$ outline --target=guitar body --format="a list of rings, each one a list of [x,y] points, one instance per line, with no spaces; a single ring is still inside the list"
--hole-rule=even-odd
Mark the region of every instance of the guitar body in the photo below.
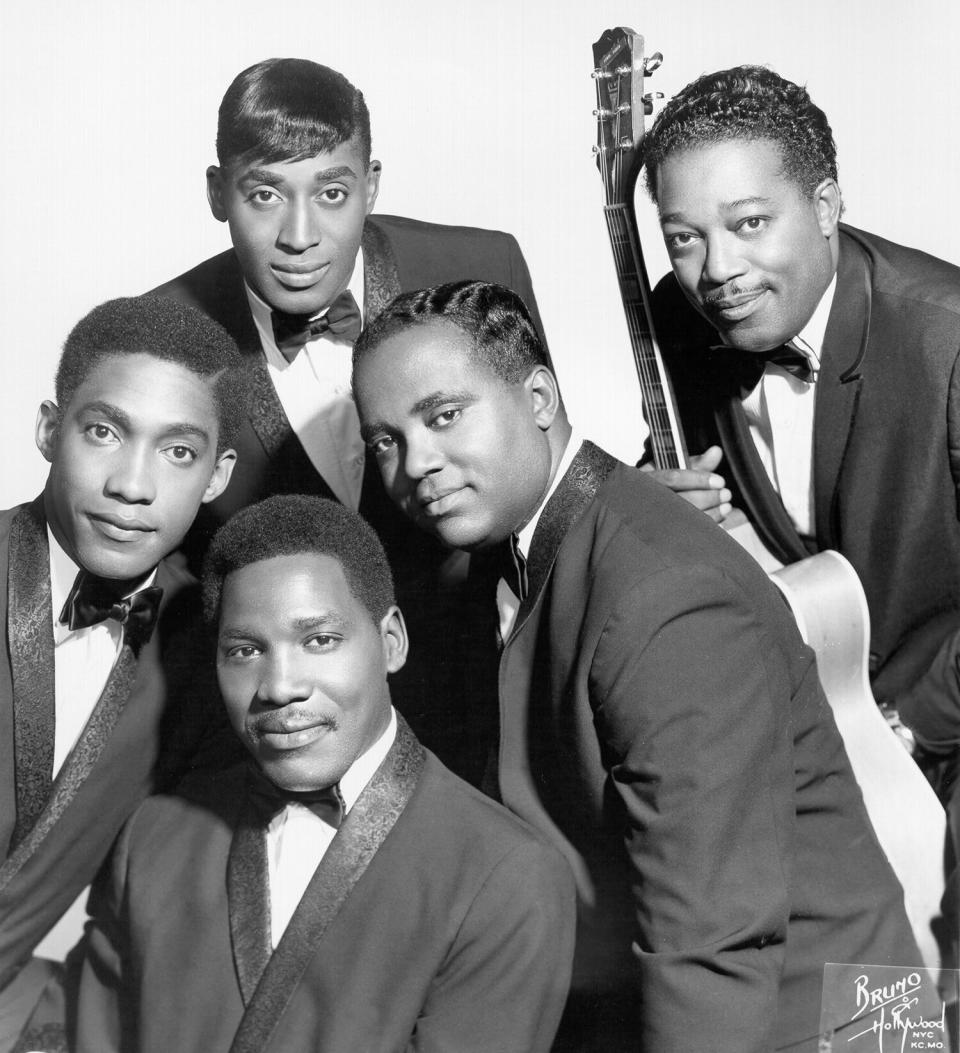
[[[943,854],[947,836],[945,812],[929,784],[874,702],[868,680],[869,616],[864,592],[852,565],[837,552],[827,550],[785,568],[771,556],[742,512],[735,511],[723,525],[772,577],[792,609],[802,636],[816,653],[819,674],[877,836],[903,888],[907,913],[928,968],[939,968],[942,958],[930,924],[938,917],[945,883]],[[593,47],[597,93],[598,141],[595,152],[606,195],[604,210],[641,391],[654,464],[661,469],[686,468],[686,450],[673,394],[656,340],[649,305],[649,284],[639,242],[633,200],[642,160],[643,119],[652,111],[651,95],[643,93],[643,82],[663,61],[659,53],[645,59],[643,37],[622,26],[605,32]]]
[[[907,914],[928,968],[939,968],[942,957],[931,926],[938,916],[945,885],[943,855],[947,833],[945,812],[931,786],[876,705],[868,681],[869,621],[865,593],[853,567],[840,553],[828,550],[774,572],[771,577],[790,605],[803,638],[815,650],[821,683],[832,710],[876,835],[902,886]]]

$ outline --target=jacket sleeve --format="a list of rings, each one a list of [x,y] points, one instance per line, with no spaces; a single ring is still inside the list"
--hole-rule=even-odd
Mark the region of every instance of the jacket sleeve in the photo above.
[[[71,1047],[74,1053],[135,1053],[137,1046],[135,1008],[129,988],[128,959],[124,937],[124,907],[127,857],[131,832],[136,819],[136,813],[122,830],[107,864],[102,869],[92,887],[88,907],[89,919],[82,942],[74,953],[81,952],[80,978],[77,993],[75,1042]]]
[[[665,569],[631,589],[608,618],[593,661],[591,691],[598,730],[616,792],[622,804],[633,904],[632,950],[638,966],[641,1051],[759,1053],[769,1049],[777,1008],[789,910],[790,856],[794,816],[790,678],[777,640],[757,621],[756,606],[740,587],[710,566]]]
[[[570,979],[576,913],[573,878],[561,855],[534,840],[509,852],[490,873],[470,907],[454,943],[432,985],[407,1049],[409,1053],[490,1053],[495,1050],[522,1050],[526,1053],[548,1053],[563,1010]]]

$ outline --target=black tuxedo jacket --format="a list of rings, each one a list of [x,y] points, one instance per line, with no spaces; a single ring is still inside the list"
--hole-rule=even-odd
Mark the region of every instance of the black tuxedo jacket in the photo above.
[[[16,756],[15,740],[27,709],[46,691],[52,699],[54,687],[54,647],[51,614],[48,547],[42,497],[34,502],[0,513],[0,627],[5,645],[0,667],[0,845],[5,853],[0,867],[0,988],[12,980],[40,941],[93,878],[126,818],[157,783],[173,781],[202,735],[208,711],[196,707],[192,689],[201,676],[194,667],[196,624],[189,612],[197,601],[193,579],[184,571],[162,561],[155,580],[164,590],[158,626],[137,657],[125,643],[99,700],[78,741],[54,781],[48,800],[28,833],[12,848],[11,839],[17,817],[18,790],[29,776],[30,754]]]
[[[528,560],[529,591],[501,655],[499,784],[504,804],[557,841],[577,874],[581,909],[571,1002],[561,1030],[561,1049],[760,1053],[797,1041],[816,1051],[824,962],[920,965],[898,884],[875,838],[814,664],[780,595],[754,561],[710,519],[644,474],[585,442],[539,519]]]
[[[833,548],[845,555],[857,570],[867,595],[872,631],[871,666],[876,697],[897,701],[903,715],[927,737],[960,739],[960,715],[955,670],[960,624],[960,526],[957,522],[960,457],[960,268],[841,224],[838,281],[824,343],[815,407],[813,475],[817,550]],[[716,332],[689,306],[672,274],[660,281],[652,300],[666,365],[674,384],[689,448],[695,453],[719,441],[726,462],[720,467],[740,504],[772,551],[787,563],[806,555],[760,463],[738,399],[726,379],[703,369],[704,349],[716,341]]]
[[[270,950],[264,831],[247,810],[243,769],[181,791],[181,797],[152,798],[136,813],[117,844],[112,867],[92,896],[94,918],[80,987],[78,1052],[195,1053],[401,1053],[546,1052],[557,1027],[569,980],[575,914],[573,881],[563,858],[506,811],[455,777],[421,746],[401,721],[396,742],[344,821],[324,856],[275,951]]]

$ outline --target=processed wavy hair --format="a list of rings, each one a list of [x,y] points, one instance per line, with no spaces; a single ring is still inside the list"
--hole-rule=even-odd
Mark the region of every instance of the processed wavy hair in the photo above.
[[[362,93],[337,71],[305,59],[271,58],[243,70],[228,87],[219,109],[216,149],[220,165],[257,162],[266,164],[301,160],[326,152],[352,140],[356,142],[365,166],[369,164],[371,148],[370,118]]]
[[[520,383],[537,365],[549,366],[548,356],[522,298],[506,287],[496,284],[470,280],[449,283],[396,296],[362,332],[353,350],[353,367],[388,337],[403,329],[440,321],[448,322],[462,331],[470,340],[473,360],[510,384]]]
[[[360,601],[376,625],[396,602],[393,578],[382,545],[372,528],[357,514],[335,501],[310,495],[286,494],[273,496],[239,511],[217,531],[206,554],[202,575],[203,610],[206,621],[214,625],[219,618],[223,587],[227,575],[247,565],[276,557],[309,553],[330,556],[340,563],[352,594]]]
[[[144,296],[114,299],[96,307],[74,326],[64,344],[55,379],[56,398],[61,410],[65,410],[77,390],[97,364],[107,357],[144,354],[182,366],[205,381],[211,381],[218,419],[218,453],[231,446],[247,410],[247,383],[240,353],[234,340],[221,325],[196,308],[160,296]]]
[[[645,182],[650,197],[657,203],[657,176],[660,166],[667,157],[680,151],[735,140],[766,140],[778,146],[783,160],[784,173],[794,182],[805,197],[810,197],[818,185],[827,178],[837,179],[836,147],[826,114],[812,102],[806,89],[761,66],[744,65],[703,75],[686,86],[665,105],[644,140]]]

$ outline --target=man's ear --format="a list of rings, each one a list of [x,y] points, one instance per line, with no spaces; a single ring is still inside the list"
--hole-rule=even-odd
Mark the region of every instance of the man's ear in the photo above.
[[[530,401],[536,423],[541,430],[546,431],[551,427],[562,405],[557,381],[550,369],[540,364],[530,372],[524,382],[524,386]]]
[[[219,454],[209,483],[201,499],[202,504],[208,503],[222,494],[229,483],[237,458],[236,452],[232,449],[226,449]]]
[[[400,609],[394,605],[388,611],[380,621],[380,631],[388,673],[394,673],[400,670],[405,663],[408,651],[408,638],[404,620]]]
[[[380,161],[372,159],[368,166],[366,176],[366,215],[368,215],[373,211],[379,192],[379,184],[382,167]]]
[[[224,202],[224,177],[221,169],[217,166],[211,164],[206,171],[207,195],[209,206],[214,217],[221,222],[226,222],[227,214]]]
[[[50,400],[46,400],[41,403],[38,413],[35,432],[35,440],[38,448],[46,461],[53,463],[57,447],[61,414],[58,406]]]
[[[821,182],[814,192],[814,203],[820,228],[825,237],[831,237],[836,233],[842,209],[842,199],[840,189],[836,181],[831,177]]]

